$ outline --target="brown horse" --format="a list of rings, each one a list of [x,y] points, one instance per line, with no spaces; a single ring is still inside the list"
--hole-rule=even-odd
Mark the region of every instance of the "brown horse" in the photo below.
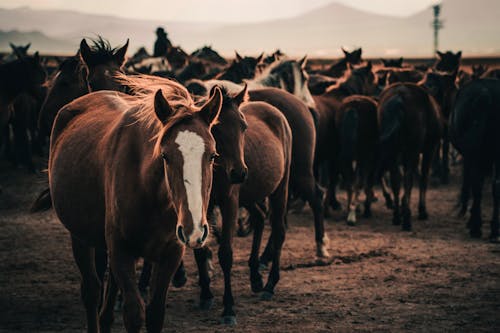
[[[343,80],[339,81],[336,85],[330,87],[323,95],[313,96],[313,98],[318,116],[315,163],[316,173],[318,177],[320,168],[327,168],[327,176],[325,182],[328,188],[327,199],[325,210],[330,206],[334,209],[339,209],[340,205],[336,198],[335,191],[338,168],[337,157],[340,150],[338,129],[335,122],[336,114],[340,108],[344,99],[352,95],[372,95],[376,88],[376,80],[372,70],[372,65],[370,61],[366,65],[355,68],[351,68],[346,74]]]
[[[215,79],[220,80],[228,80],[237,83],[242,83],[244,79],[253,79],[255,76],[259,66],[262,62],[264,54],[262,53],[257,57],[249,57],[247,56],[243,57],[236,52],[236,58],[232,62],[229,67],[222,72],[215,76]]]
[[[358,198],[360,189],[364,187],[364,191],[366,197],[364,205],[364,217],[371,217],[371,204],[374,198],[373,190],[378,144],[377,104],[375,100],[369,97],[357,95],[353,95],[345,99],[335,116],[336,125],[338,129],[340,142],[340,151],[336,162],[339,166],[340,175],[342,176],[347,193],[347,207],[348,211],[347,222],[350,225],[356,225],[356,212],[358,204]]]
[[[314,218],[316,249],[317,257],[328,257],[329,239],[324,230],[323,190],[318,185],[313,172],[317,136],[316,134],[314,113],[302,101],[311,99],[307,86],[308,82],[304,81],[301,64],[304,65],[305,58],[298,62],[290,60],[279,62],[278,66],[285,67],[271,75],[269,84],[273,84],[277,74],[282,75],[293,73],[297,80],[288,78],[289,84],[283,83],[283,87],[294,91],[303,98],[302,100],[283,89],[271,88],[263,88],[249,89],[250,101],[260,101],[267,102],[281,111],[286,118],[292,131],[293,137],[290,183],[289,189],[290,193],[308,202],[313,212]],[[205,83],[196,81],[197,88],[203,88],[207,84],[217,84],[225,87],[234,93],[241,90],[240,86],[229,81],[215,81]],[[262,264],[266,264],[270,261],[268,247],[261,257]],[[249,87],[253,84],[258,87],[262,86],[263,82],[248,81]],[[279,79],[277,85],[280,86]],[[201,93],[201,89],[197,91]]]
[[[93,254],[99,249],[109,250],[110,274],[106,296],[100,319],[101,330],[108,332],[112,321],[116,284],[121,288],[124,299],[124,323],[128,332],[139,332],[145,317],[148,332],[160,332],[163,326],[166,295],[171,278],[178,266],[185,246],[196,248],[202,246],[208,235],[206,215],[212,180],[212,163],[215,157],[215,142],[209,130],[217,120],[222,100],[220,89],[216,89],[206,104],[198,111],[185,88],[169,80],[151,82],[146,78],[122,77],[122,81],[134,90],[136,95],[130,96],[115,92],[105,91],[88,94],[63,107],[57,115],[52,132],[49,165],[49,181],[55,212],[71,234],[74,257],[82,275],[82,298],[86,309],[89,332],[98,332],[98,308],[102,275],[98,276],[96,268],[106,264],[102,261],[96,262]],[[154,263],[152,297],[145,311],[135,280],[135,260],[140,256]]]
[[[401,177],[399,166],[402,165],[404,173],[403,179],[404,187],[404,194],[402,200],[403,230],[412,230],[410,204],[413,179],[417,172],[420,154],[423,155],[420,174],[419,220],[428,218],[425,202],[429,171],[431,163],[437,148],[442,131],[442,122],[438,104],[432,96],[423,88],[415,84],[407,83],[398,83],[388,87],[381,93],[378,109],[378,120],[380,132],[380,156],[378,170],[379,177],[388,169],[391,174],[391,184],[394,196],[394,203],[393,224],[397,225],[401,224],[399,197]]]
[[[214,172],[213,203],[220,207],[223,220],[218,256],[224,275],[224,301],[223,322],[227,324],[236,324],[236,319],[233,307],[234,302],[231,288],[232,246],[232,239],[239,206],[245,207],[250,213],[251,222],[254,228],[254,237],[249,261],[251,286],[253,292],[262,292],[263,299],[270,299],[274,293],[274,289],[279,280],[281,248],[285,238],[285,224],[291,161],[292,157],[292,133],[286,119],[279,110],[265,102],[251,102],[239,104],[246,99],[246,87],[235,95],[224,92],[225,110],[221,111],[220,122],[213,130],[219,153]],[[272,243],[271,257],[272,264],[267,283],[264,287],[259,269],[259,253],[265,218],[256,206],[269,197],[270,219],[272,230],[268,244]],[[208,256],[198,253],[197,261],[200,271],[201,305],[207,302],[211,303],[212,294],[209,288],[209,280],[206,262]],[[248,169],[248,178],[240,185],[235,184],[243,181],[246,175]],[[241,164],[242,150],[244,150],[244,164]],[[237,139],[244,133],[244,140]],[[236,169],[234,160],[238,162]]]

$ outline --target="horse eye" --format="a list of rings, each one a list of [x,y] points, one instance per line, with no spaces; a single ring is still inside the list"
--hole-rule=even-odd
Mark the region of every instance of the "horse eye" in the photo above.
[[[212,153],[210,156],[210,161],[214,161],[215,159],[218,155],[217,153]]]

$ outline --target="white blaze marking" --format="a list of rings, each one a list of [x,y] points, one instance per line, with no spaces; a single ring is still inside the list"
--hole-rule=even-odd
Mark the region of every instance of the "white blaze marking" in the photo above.
[[[202,160],[205,149],[205,145],[203,140],[197,133],[186,130],[179,133],[175,141],[179,146],[178,150],[182,153],[183,159],[183,180],[186,192],[188,204],[188,208],[191,214],[194,226],[193,231],[193,235],[185,235],[190,238],[190,242],[195,241],[203,235],[202,224],[202,211],[203,207],[202,194]],[[190,237],[199,234],[199,237]]]

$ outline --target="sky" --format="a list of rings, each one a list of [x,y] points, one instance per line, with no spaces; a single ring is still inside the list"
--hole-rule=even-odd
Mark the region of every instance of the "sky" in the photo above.
[[[250,22],[277,19],[295,16],[307,11],[321,7],[332,2],[339,2],[359,9],[382,14],[398,16],[408,16],[426,8],[439,0],[250,0],[138,0],[86,0],[82,1],[72,0],[0,0],[0,8],[15,8],[25,6],[38,9],[66,9],[99,14],[106,14],[130,18],[163,20],[190,21],[200,22],[204,21],[217,22]]]

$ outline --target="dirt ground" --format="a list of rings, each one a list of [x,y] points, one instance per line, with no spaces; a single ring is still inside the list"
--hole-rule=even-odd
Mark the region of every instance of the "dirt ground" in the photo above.
[[[192,254],[188,252],[185,257],[189,281],[183,288],[170,290],[166,312],[165,332],[322,332],[378,331],[467,332],[500,332],[500,245],[487,243],[491,210],[490,188],[485,188],[483,240],[470,240],[465,227],[465,220],[456,217],[455,203],[458,195],[458,179],[454,169],[453,186],[432,186],[428,194],[429,221],[414,221],[414,232],[406,233],[391,224],[391,213],[379,202],[373,205],[374,218],[368,220],[362,219],[357,227],[350,227],[340,220],[341,213],[326,221],[333,258],[331,265],[315,265],[312,215],[308,210],[298,215],[289,214],[289,228],[283,251],[281,278],[272,301],[262,301],[250,291],[247,261],[251,238],[236,238],[233,280],[238,326],[227,328],[219,323],[222,307],[223,277],[215,258],[216,270],[212,284],[216,300],[211,312],[197,309],[198,299],[197,275]],[[68,233],[58,221],[52,211],[31,215],[26,212],[36,195],[45,185],[44,175],[32,175],[23,170],[13,170],[1,165],[0,170],[0,320],[0,332],[82,332],[85,328],[85,317],[79,294],[79,275],[72,258]],[[114,331],[124,331],[120,313],[116,313]],[[414,194],[412,203],[414,212],[418,196]]]

